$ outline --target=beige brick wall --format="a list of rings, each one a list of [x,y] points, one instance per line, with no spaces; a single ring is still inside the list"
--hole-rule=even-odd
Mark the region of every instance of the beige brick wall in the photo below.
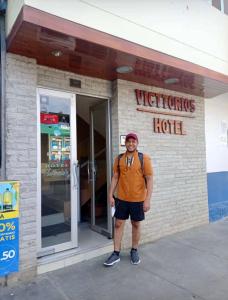
[[[32,277],[36,274],[36,266],[37,262],[36,255],[36,243],[37,237],[36,214],[37,192],[37,114],[36,97],[37,69],[35,60],[10,54],[7,54],[6,65],[6,175],[8,180],[19,180],[21,184],[20,189],[20,251],[20,276],[17,274],[10,276],[10,280],[14,281],[18,279],[26,280]]]
[[[37,261],[36,257],[37,237],[36,226],[37,218],[36,214],[37,196],[37,123],[36,87],[39,86],[95,96],[111,98],[112,104],[112,147],[113,157],[124,150],[119,144],[119,136],[129,131],[134,131],[138,133],[140,142],[139,147],[140,151],[150,154],[153,160],[154,172],[154,191],[151,203],[151,210],[146,216],[146,220],[143,224],[142,233],[142,242],[152,241],[162,236],[203,224],[208,222],[208,214],[206,180],[205,145],[204,130],[204,102],[202,98],[193,97],[196,101],[195,119],[168,117],[183,120],[187,135],[183,136],[158,134],[154,133],[152,122],[154,115],[136,111],[136,101],[134,93],[135,88],[151,91],[157,91],[174,95],[190,97],[191,96],[120,80],[109,82],[104,80],[91,78],[36,65],[35,60],[30,59],[8,53],[7,58],[6,98],[7,110],[7,133],[6,137],[7,157],[7,178],[21,180],[21,186],[20,248],[20,274],[11,278],[31,278],[36,272]],[[130,246],[131,235],[129,221],[126,227],[124,238],[124,247]],[[69,78],[79,79],[82,83],[81,89],[69,87]]]
[[[146,219],[143,223],[142,228],[142,236],[141,240],[143,243],[154,240],[166,235],[170,234],[203,224],[208,223],[208,209],[207,194],[206,171],[205,137],[204,128],[204,101],[202,98],[179,93],[169,90],[161,89],[121,80],[117,81],[118,106],[118,113],[119,135],[132,131],[136,132],[139,137],[139,150],[150,155],[152,158],[154,170],[154,190],[151,201],[151,210],[146,215]],[[194,114],[195,118],[189,118],[158,115],[154,115],[150,113],[142,112],[136,110],[137,106],[134,89],[139,89],[154,92],[159,92],[168,95],[174,95],[196,100],[196,110]],[[185,136],[153,133],[153,117],[180,120],[184,122],[184,127],[187,133]],[[128,222],[125,232],[124,239],[124,247],[129,247],[131,243],[131,229]],[[119,152],[123,152],[125,148],[119,147]],[[118,136],[116,141],[118,144]]]
[[[91,96],[104,97],[110,98],[112,94],[112,85],[110,81],[83,76],[79,75],[69,72],[62,71],[55,69],[43,66],[37,65],[37,85],[43,87],[55,89],[63,91],[67,91],[75,93],[87,94]],[[70,87],[69,82],[70,78],[81,80],[81,88]]]

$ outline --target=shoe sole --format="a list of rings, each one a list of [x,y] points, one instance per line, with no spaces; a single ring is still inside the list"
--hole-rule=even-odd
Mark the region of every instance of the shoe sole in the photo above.
[[[131,260],[131,264],[136,265],[140,264],[141,260],[139,260],[139,261],[135,263],[132,261]]]
[[[109,264],[108,263],[104,263],[105,266],[112,266],[120,261],[120,258],[115,261]]]

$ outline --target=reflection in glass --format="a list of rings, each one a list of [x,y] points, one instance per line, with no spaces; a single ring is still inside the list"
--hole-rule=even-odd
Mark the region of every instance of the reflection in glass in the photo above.
[[[218,9],[221,10],[221,0],[212,0],[212,5]]]
[[[93,112],[93,124],[94,146],[94,160],[95,182],[95,225],[96,225],[102,228],[107,229],[108,225],[107,214],[107,176],[106,153],[106,105],[101,105],[96,107],[96,108]]]
[[[70,100],[68,99],[47,96],[42,94],[40,97],[40,106],[41,110],[40,114],[41,144],[41,196],[42,218],[42,248],[68,242],[71,240],[71,213],[70,209],[71,205],[70,164]]]
[[[224,0],[224,13],[227,14],[228,14],[228,0]]]

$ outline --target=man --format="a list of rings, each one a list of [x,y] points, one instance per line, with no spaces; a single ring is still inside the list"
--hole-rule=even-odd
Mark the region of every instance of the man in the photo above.
[[[137,150],[138,143],[138,139],[137,135],[133,133],[128,133],[125,141],[126,151],[122,156],[116,157],[113,168],[113,175],[109,192],[109,200],[112,207],[115,205],[114,250],[104,264],[106,266],[111,266],[120,261],[120,256],[121,244],[125,222],[131,216],[132,234],[132,246],[130,254],[132,264],[139,264],[140,260],[138,252],[138,248],[140,237],[140,223],[144,218],[144,213],[150,210],[150,199],[152,194],[153,182],[153,172],[150,157],[147,155],[143,154],[143,162]],[[115,200],[113,196],[115,191],[117,186],[117,197]]]

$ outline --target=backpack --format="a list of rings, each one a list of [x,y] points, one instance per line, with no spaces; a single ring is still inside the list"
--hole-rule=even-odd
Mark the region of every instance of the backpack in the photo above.
[[[142,173],[144,173],[144,158],[143,153],[139,152],[138,153],[138,157],[140,161],[141,165]],[[123,154],[119,154],[118,157],[118,164],[117,166],[118,172],[120,175],[120,168],[119,164],[121,157],[125,154],[121,153]]]

